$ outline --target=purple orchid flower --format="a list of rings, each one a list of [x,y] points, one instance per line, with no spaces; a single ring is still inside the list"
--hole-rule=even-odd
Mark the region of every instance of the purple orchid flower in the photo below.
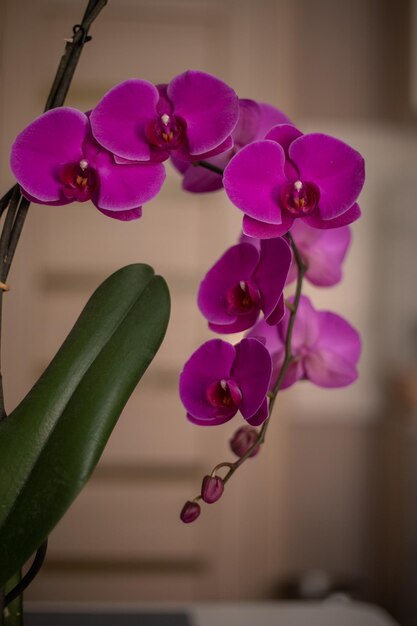
[[[228,249],[225,253],[209,271],[201,283],[198,296],[198,307],[209,322],[209,329],[219,333],[233,333],[248,329],[255,324],[261,310],[269,324],[277,324],[284,315],[283,289],[288,275],[292,257],[290,247],[282,237],[261,241],[259,249],[248,243],[240,243]]]
[[[307,297],[302,295],[299,305],[294,325],[292,337],[292,353],[294,357],[287,370],[283,383],[282,388],[289,387],[299,380],[307,379],[318,386],[328,388],[344,387],[353,383],[358,375],[356,367],[360,356],[361,348],[361,343],[359,334],[348,322],[341,317],[331,312],[325,311],[316,311]],[[285,351],[285,339],[288,327],[289,316],[288,311],[282,322],[277,326],[273,327],[269,326],[262,320],[249,332],[249,337],[263,338],[270,353],[273,363],[273,372],[271,384],[271,388],[274,386],[284,359]]]
[[[271,358],[268,351],[258,339],[247,338],[234,346],[218,338],[208,341],[198,348],[186,363],[181,374],[179,386],[180,397],[187,411],[187,418],[195,424],[207,426],[222,424],[230,420],[239,411],[251,425],[258,426],[268,418],[268,408],[266,396],[270,381],[272,367]]]
[[[92,112],[91,119],[93,133],[98,142],[122,159],[138,161],[164,161],[172,154],[183,160],[198,160],[229,149],[233,144],[231,134],[237,122],[238,116],[238,98],[234,91],[222,81],[211,75],[200,71],[190,70],[177,76],[167,85],[154,85],[147,81],[136,79],[128,80],[116,86],[105,95]]]
[[[204,159],[209,163],[223,170],[232,158],[242,147],[258,139],[263,139],[268,131],[275,125],[291,123],[288,117],[279,110],[271,105],[248,99],[239,99],[239,116],[237,124],[232,133],[233,147],[223,153]],[[196,193],[209,192],[221,189],[223,185],[222,176],[205,168],[196,166],[173,156],[171,160],[176,169],[183,175],[182,187],[187,191]]]
[[[303,134],[292,125],[282,124],[271,129],[263,141],[257,141],[246,146],[236,154],[225,169],[223,183],[230,200],[245,213],[243,221],[243,230],[247,235],[263,239],[281,236],[291,228],[296,218],[302,218],[309,226],[322,229],[337,228],[351,223],[360,217],[360,209],[356,202],[364,182],[364,160],[360,154],[342,141],[324,134]]]
[[[150,200],[158,193],[165,179],[164,167],[160,164],[144,164],[132,163],[125,165],[116,165],[113,155],[97,143],[91,133],[88,115],[69,107],[62,107],[48,111],[36,119],[18,135],[12,147],[11,158],[11,168],[26,197],[30,200],[41,204],[62,205],[75,201],[82,202],[91,200],[102,213],[120,220],[129,220],[141,217],[141,205]]]
[[[291,234],[300,253],[307,266],[306,278],[314,285],[320,287],[328,287],[338,284],[342,279],[342,265],[347,253],[351,240],[351,232],[349,226],[327,230],[321,230],[310,227],[302,220],[296,220],[291,229]],[[293,259],[287,280],[287,285],[297,278],[297,268]]]

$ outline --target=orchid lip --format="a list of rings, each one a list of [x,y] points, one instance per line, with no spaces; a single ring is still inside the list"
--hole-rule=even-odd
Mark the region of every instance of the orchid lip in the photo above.
[[[216,381],[209,385],[206,392],[207,399],[212,406],[221,409],[237,409],[241,402],[242,398],[242,394],[240,389],[236,382],[232,380],[221,379],[220,381]]]
[[[228,290],[226,295],[227,307],[227,312],[232,315],[245,315],[254,310],[259,310],[261,306],[261,295],[259,289],[250,281],[245,281],[241,280],[238,284]]]
[[[68,163],[60,168],[58,174],[59,178],[63,185],[62,192],[65,198],[82,202],[86,201],[91,199],[98,185],[98,179],[96,171],[88,165],[87,160],[83,159],[77,163]]]
[[[318,204],[320,196],[320,192],[317,186],[311,182],[305,182],[299,179],[286,185],[285,185],[280,194],[280,201],[282,208],[292,215],[294,217],[301,217],[310,215],[314,211]]]
[[[158,148],[165,150],[175,150],[185,141],[186,135],[186,126],[182,119],[174,115],[171,116],[165,113],[159,117],[148,125],[145,131],[146,136],[150,144]]]

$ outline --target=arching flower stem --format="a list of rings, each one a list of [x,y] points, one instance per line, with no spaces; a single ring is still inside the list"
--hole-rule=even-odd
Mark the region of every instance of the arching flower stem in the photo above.
[[[308,268],[306,264],[303,260],[297,247],[290,233],[286,233],[285,237],[289,243],[292,249],[297,268],[297,279],[294,299],[289,308],[290,315],[287,333],[285,343],[285,357],[278,376],[275,386],[268,395],[269,401],[269,417],[263,424],[254,442],[244,455],[233,463],[224,462],[219,464],[212,470],[211,475],[220,467],[228,466],[229,468],[223,479],[224,485],[229,480],[239,468],[252,454],[255,449],[264,443],[266,434],[276,400],[283,381],[288,368],[293,359],[291,344],[294,325],[301,296],[304,276]],[[202,161],[200,165],[204,166]]]

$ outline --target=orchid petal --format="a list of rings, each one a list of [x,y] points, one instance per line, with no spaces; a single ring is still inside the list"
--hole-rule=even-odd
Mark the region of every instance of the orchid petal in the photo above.
[[[174,107],[174,113],[186,122],[190,154],[195,155],[204,153],[214,149],[226,139],[232,132],[237,122],[238,116],[238,98],[234,91],[222,81],[212,75],[199,71],[190,70],[173,78],[168,86],[167,91],[168,96]]]
[[[320,350],[328,350],[356,364],[359,359],[361,351],[361,342],[359,333],[346,320],[340,316],[331,312],[323,311],[317,313],[320,327],[320,337],[316,344],[316,348]]]
[[[157,118],[157,106],[159,95],[157,88],[152,84],[144,80],[130,79],[116,86],[107,93],[93,110],[90,117],[93,134],[99,143],[112,152],[127,159],[146,161],[151,159],[151,149],[145,134],[145,128]]]
[[[266,318],[272,314],[278,303],[283,291],[291,262],[292,256],[291,250],[287,242],[282,237],[261,241],[260,256],[259,263],[253,276],[253,278],[260,290],[263,300],[263,304],[262,309]]]
[[[110,153],[101,156],[98,172],[100,181],[97,200],[98,208],[111,211],[135,209],[150,200],[158,194],[165,179],[165,170],[162,164],[144,163],[139,163],[128,165],[119,165],[114,162]]]
[[[60,204],[62,184],[58,176],[59,169],[62,165],[70,163],[78,163],[83,157],[81,148],[89,127],[88,119],[84,113],[69,107],[61,107],[50,110],[36,119],[18,135],[12,147],[11,158],[11,168],[17,180],[29,195],[36,198],[38,202],[56,202]],[[61,204],[67,204],[66,198]]]
[[[293,141],[304,134],[291,124],[281,124],[277,125],[270,129],[265,138],[266,139],[274,141],[280,145],[283,149],[287,158],[288,158],[288,154],[289,148]]]
[[[319,209],[321,217],[328,220],[339,216],[349,209],[356,200],[363,186],[365,174],[364,169],[364,160],[358,152],[340,140],[324,134],[316,133],[301,136],[289,146],[289,156],[298,168],[301,179],[305,182],[311,182],[318,186],[320,191]]]
[[[358,378],[358,373],[354,364],[344,359],[343,357],[328,350],[318,350],[308,355],[305,360],[306,375],[313,383],[321,387],[328,388],[335,388],[347,386],[353,383]]]
[[[243,233],[249,237],[260,239],[268,239],[280,237],[287,233],[290,229],[295,219],[291,217],[286,213],[282,213],[282,224],[269,224],[255,219],[246,215],[243,217],[242,227]]]
[[[236,316],[235,321],[230,321],[230,323],[218,324],[210,322],[208,325],[210,330],[219,334],[229,334],[241,332],[250,328],[255,324],[259,316],[259,310],[255,310],[250,312],[246,315],[242,315]]]
[[[210,160],[214,157],[222,155],[226,152],[230,151],[233,148],[234,144],[232,136],[228,136],[223,142],[214,148],[209,151],[202,153],[189,155],[193,162],[197,162],[201,160]]]
[[[192,423],[196,425],[203,426],[211,426],[220,425],[229,421],[233,418],[237,411],[232,414],[228,414],[224,416],[218,417],[210,416],[212,417],[196,417],[188,413],[186,415],[187,419]]]
[[[351,238],[350,227],[325,230],[321,230],[310,227],[302,220],[296,220],[291,230],[293,238],[301,255],[307,266],[306,277],[313,285],[327,287],[337,284],[342,279],[342,264],[347,253]],[[293,261],[287,283],[296,278],[297,272],[295,261]]]
[[[216,173],[202,167],[197,167],[190,165],[184,175],[182,184],[182,188],[186,191],[197,193],[202,193],[216,191],[223,187],[222,176]]]
[[[256,101],[248,99],[239,99],[239,116],[237,124],[233,132],[233,137],[235,145],[238,149],[253,141],[255,138],[259,139],[263,139],[263,136],[259,136],[258,131],[260,123],[260,107]]]
[[[205,343],[197,349],[186,363],[180,376],[179,391],[181,399],[188,412],[197,419],[230,418],[237,412],[236,406],[220,408],[211,405],[207,398],[207,389],[213,382],[225,379],[229,379],[236,354],[235,348],[230,344],[218,339],[214,339]]]
[[[283,149],[273,141],[257,141],[242,148],[232,159],[224,171],[223,184],[227,194],[232,202],[246,214],[260,221],[275,224],[282,224],[281,211],[278,204],[279,188],[287,182],[284,172],[285,157]]]
[[[285,303],[283,295],[281,295],[276,306],[273,310],[270,315],[265,318],[266,324],[276,326],[283,318],[285,314]]]
[[[296,354],[302,347],[313,347],[318,339],[320,331],[319,314],[312,305],[309,298],[305,296],[301,296],[298,306],[293,329],[292,338],[292,349]],[[290,317],[288,310],[286,315],[279,328],[282,340],[284,343],[287,332],[289,319]],[[293,302],[293,297],[289,302]]]
[[[314,228],[323,229],[341,228],[350,224],[357,220],[361,215],[361,211],[359,205],[355,202],[349,209],[339,216],[332,219],[322,219],[318,211],[307,218],[301,218],[306,224]]]
[[[247,335],[247,337],[255,338],[263,341],[267,349],[271,356],[272,356],[279,352],[283,349],[283,345],[281,337],[278,332],[277,326],[268,325],[266,321],[262,319],[255,325]]]
[[[232,378],[238,385],[242,393],[242,400],[239,410],[245,419],[252,418],[260,408],[265,398],[269,386],[272,369],[272,365],[271,358],[268,351],[262,343],[252,338],[245,338],[240,343],[235,346],[236,350],[236,357],[232,371]]]
[[[21,187],[21,191],[23,196],[29,201],[47,206],[61,206],[72,203],[74,201],[71,199],[63,197],[59,200],[55,201],[42,201],[35,197],[30,195],[26,190]]]
[[[131,221],[142,217],[142,207],[136,207],[136,208],[124,211],[125,210],[117,210],[113,211],[109,210],[98,209],[101,213],[108,217],[122,221]]]
[[[280,110],[273,106],[267,103],[258,103],[260,111],[260,122],[257,131],[256,139],[261,139],[265,138],[268,131],[277,125],[284,124],[292,124],[291,120]]]
[[[268,402],[266,396],[259,409],[250,417],[245,419],[248,423],[255,427],[260,426],[268,417]]]
[[[208,272],[200,285],[198,296],[198,305],[203,315],[210,322],[217,324],[230,324],[236,320],[236,315],[227,314],[227,308],[226,295],[229,289],[250,278],[259,261],[259,254],[255,247],[248,244],[242,243],[229,248]]]

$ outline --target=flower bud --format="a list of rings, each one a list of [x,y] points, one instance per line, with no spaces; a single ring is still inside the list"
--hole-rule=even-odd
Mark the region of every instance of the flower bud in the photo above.
[[[201,507],[197,502],[191,501],[187,501],[184,505],[182,510],[180,514],[180,518],[182,522],[186,523],[190,523],[196,520],[199,516],[201,512]]]
[[[247,426],[243,426],[236,431],[233,436],[229,443],[232,450],[236,456],[241,457],[245,455],[255,442],[258,436],[258,432],[253,428]],[[260,450],[260,446],[257,446],[250,455],[250,457],[254,457]]]
[[[207,503],[213,503],[220,499],[223,493],[224,489],[224,484],[222,479],[218,477],[206,475],[203,480],[202,485],[201,495],[203,500]]]

